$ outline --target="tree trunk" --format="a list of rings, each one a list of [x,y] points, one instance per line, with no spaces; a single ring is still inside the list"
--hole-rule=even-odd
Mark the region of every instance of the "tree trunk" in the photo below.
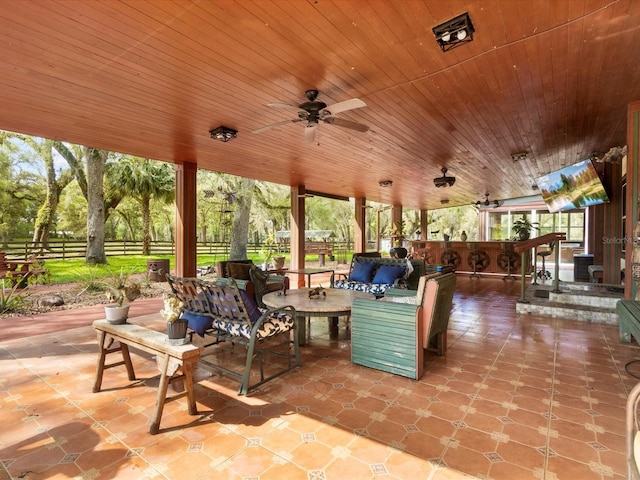
[[[86,257],[85,259],[87,264],[107,264],[105,248],[105,211],[104,190],[103,186],[104,178],[104,167],[106,163],[108,155],[107,151],[91,148],[86,150],[85,155],[86,159],[87,193],[87,240]]]
[[[59,199],[59,187],[56,180],[56,175],[50,141],[45,141],[39,153],[40,153],[45,164],[46,176],[46,198],[39,210],[35,221],[33,238],[32,239],[33,248],[44,250],[49,247],[50,232]]]
[[[150,198],[145,197],[141,200],[142,218],[142,254],[146,256],[150,256],[150,216],[151,218],[150,209]]]
[[[236,199],[231,242],[230,249],[230,259],[247,259],[247,251],[248,233],[249,227],[253,188],[255,184],[255,180],[243,178],[241,181],[240,193]]]

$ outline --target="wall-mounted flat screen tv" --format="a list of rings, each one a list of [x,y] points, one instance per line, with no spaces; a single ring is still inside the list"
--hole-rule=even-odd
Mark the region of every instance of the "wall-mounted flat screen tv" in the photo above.
[[[595,168],[590,160],[585,160],[575,164],[544,175],[535,180],[542,197],[551,213],[566,210],[576,209],[609,202],[607,193]]]

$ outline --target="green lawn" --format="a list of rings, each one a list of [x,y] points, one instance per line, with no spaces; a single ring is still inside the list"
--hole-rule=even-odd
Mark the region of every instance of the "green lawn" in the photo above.
[[[46,260],[44,266],[50,274],[50,284],[79,283],[89,283],[109,278],[115,275],[126,274],[143,274],[147,272],[147,260],[170,259],[170,270],[175,268],[174,255],[155,255],[151,256],[133,255],[125,256],[109,256],[107,265],[87,265],[84,259]],[[197,256],[197,266],[212,265],[223,259],[220,255],[205,254]],[[258,254],[250,254],[247,256],[260,266],[262,259]],[[306,262],[318,262],[318,255],[310,255],[306,257]],[[348,260],[353,253],[348,252]],[[286,254],[287,263],[290,257]]]

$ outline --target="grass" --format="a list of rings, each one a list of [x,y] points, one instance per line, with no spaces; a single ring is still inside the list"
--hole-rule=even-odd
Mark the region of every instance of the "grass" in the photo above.
[[[84,259],[46,260],[44,267],[50,272],[50,284],[82,283],[86,285],[110,278],[123,272],[127,274],[143,274],[147,272],[147,260],[170,259],[170,269],[175,269],[175,259],[173,255],[155,255],[151,256],[133,255],[109,256],[107,265],[87,265]],[[197,256],[197,266],[212,265],[223,259],[220,255],[205,254]],[[259,254],[249,254],[248,258],[252,259],[255,264],[262,265],[262,259]],[[306,258],[306,262],[317,262],[317,255],[311,255]],[[285,254],[288,262],[290,258],[289,254]],[[351,251],[347,257],[351,259]]]
[[[170,269],[175,269],[175,260],[173,255],[156,255],[150,256],[132,255],[124,256],[111,256],[107,258],[108,265],[87,265],[84,259],[46,260],[44,267],[50,272],[50,284],[82,283],[87,284],[110,278],[122,272],[129,274],[143,274],[147,272],[147,260],[170,259]],[[198,255],[197,260],[197,265],[210,265],[222,259],[219,255]],[[261,263],[260,259],[256,256],[248,255],[257,263]]]

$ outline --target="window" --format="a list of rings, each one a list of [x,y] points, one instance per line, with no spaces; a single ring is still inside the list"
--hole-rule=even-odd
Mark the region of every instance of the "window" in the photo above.
[[[488,240],[503,240],[512,239],[514,235],[512,228],[513,222],[525,215],[533,222],[536,227],[532,232],[532,238],[554,232],[564,232],[567,237],[567,242],[584,244],[585,232],[585,211],[582,209],[568,212],[564,211],[562,212],[552,213],[528,210],[503,212],[493,212],[489,213]]]

